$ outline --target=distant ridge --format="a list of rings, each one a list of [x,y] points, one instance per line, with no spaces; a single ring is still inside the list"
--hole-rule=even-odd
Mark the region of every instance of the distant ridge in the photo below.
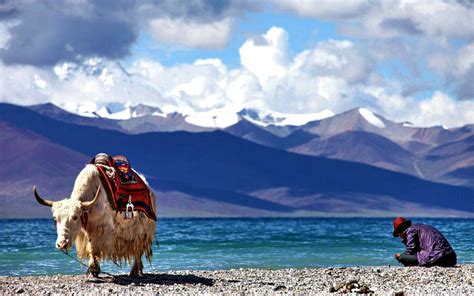
[[[412,215],[468,216],[474,214],[474,191],[466,188],[430,182],[406,175],[358,163],[297,154],[256,144],[221,131],[196,133],[182,132],[162,132],[131,135],[116,131],[58,121],[25,108],[7,104],[0,104],[0,121],[17,130],[26,130],[70,151],[89,157],[99,152],[127,155],[133,164],[145,174],[148,180],[159,192],[158,205],[166,216],[177,212],[181,215],[230,216],[311,216],[331,213],[333,215],[392,215],[396,213],[406,213]],[[24,182],[30,185],[41,182],[40,178],[55,178],[55,176],[31,175],[26,174]],[[28,207],[39,208],[29,195],[23,197]],[[7,195],[15,190],[6,185],[3,190]],[[26,163],[35,164],[35,158]],[[6,167],[13,175],[13,168]],[[7,173],[5,183],[9,182]],[[43,188],[46,193],[51,189]],[[77,172],[81,169],[79,164]]]
[[[449,184],[473,187],[474,153],[468,149],[469,143],[457,145],[467,145],[465,149],[458,150],[454,153],[445,152],[440,158],[435,152],[442,147],[446,149],[456,149],[454,143],[460,142],[474,135],[474,124],[458,128],[449,129],[439,126],[424,128],[419,128],[405,122],[397,123],[389,120],[364,108],[356,108],[339,114],[333,114],[329,111],[315,114],[302,115],[303,120],[299,119],[300,125],[283,125],[284,122],[297,122],[295,115],[291,115],[255,109],[245,109],[233,115],[229,114],[221,116],[236,116],[236,123],[221,130],[231,134],[253,142],[275,148],[303,154],[359,162],[386,169],[413,175],[425,179]],[[135,117],[125,120],[112,120],[105,118],[94,118],[78,116],[65,111],[51,104],[30,106],[36,112],[55,119],[76,124],[93,126],[135,134],[162,131],[180,131],[199,132],[217,130],[217,127],[201,127],[188,122],[188,116],[178,113],[153,115],[154,112],[162,112],[159,108],[142,105],[127,108],[127,110],[138,110]],[[319,117],[323,118],[302,124],[309,118]]]
[[[474,153],[468,149],[457,151],[455,157],[448,157],[449,153],[440,158],[436,154],[437,147],[452,147],[447,149],[455,149],[453,144],[474,135],[474,124],[458,128],[449,129],[439,126],[424,128],[419,128],[405,122],[397,123],[389,120],[364,108],[357,108],[338,114],[334,114],[328,110],[319,114],[301,115],[302,119],[298,119],[296,115],[287,115],[280,113],[254,109],[244,109],[234,114],[221,114],[221,117],[235,116],[235,124],[222,129],[208,122],[229,122],[229,119],[209,117],[212,113],[195,116],[190,120],[188,115],[177,113],[164,114],[159,108],[139,105],[125,109],[131,115],[134,111],[135,117],[122,120],[116,120],[78,116],[65,111],[51,104],[30,106],[32,110],[49,117],[71,123],[92,126],[134,134],[150,132],[163,132],[183,131],[196,132],[211,131],[220,129],[231,134],[253,142],[275,148],[308,155],[359,162],[386,169],[413,175],[425,179],[449,184],[473,187]],[[189,122],[198,122],[205,119],[207,127],[199,126]],[[285,125],[284,122],[291,123],[299,122],[301,125]],[[319,117],[322,119],[306,122]],[[461,169],[462,174],[454,173]]]

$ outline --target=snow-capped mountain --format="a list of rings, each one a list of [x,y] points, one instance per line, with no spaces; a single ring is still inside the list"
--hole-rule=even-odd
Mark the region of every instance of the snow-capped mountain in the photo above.
[[[195,216],[248,216],[265,215],[278,216],[321,215],[321,211],[331,214],[376,215],[390,216],[401,212],[420,215],[472,216],[474,212],[474,190],[464,187],[474,180],[471,169],[467,165],[474,141],[472,136],[437,148],[430,154],[443,162],[433,163],[438,168],[448,168],[463,156],[464,167],[447,172],[458,181],[464,181],[456,186],[434,183],[430,178],[422,178],[375,167],[377,163],[368,165],[349,161],[333,160],[334,156],[344,157],[345,154],[318,157],[272,148],[239,138],[223,131],[212,131],[203,133],[173,132],[158,132],[133,135],[113,130],[83,125],[74,113],[65,116],[62,122],[28,108],[0,103],[0,143],[2,147],[3,167],[1,171],[2,189],[0,193],[0,206],[9,210],[3,212],[4,217],[38,217],[37,208],[48,212],[31,198],[31,188],[35,184],[48,195],[63,196],[70,192],[75,175],[96,152],[123,153],[147,176],[151,186],[157,190],[162,213]],[[395,164],[401,155],[406,161],[411,159],[390,148],[395,145],[375,133],[347,131],[339,135],[325,139],[331,149],[322,151],[338,153],[353,149],[353,156],[371,157],[375,161],[390,161]],[[144,116],[122,121],[99,118],[82,118],[85,122],[100,121],[120,123],[140,121],[151,118],[164,119],[157,116]],[[250,128],[262,131],[261,136],[269,136],[262,127],[242,119],[238,124],[242,128]],[[312,136],[309,138],[297,137],[298,142],[319,138],[296,128],[287,138],[294,138],[295,133]],[[366,122],[357,109],[340,118],[357,118],[359,123]],[[420,159],[421,171],[438,172]],[[50,115],[58,116],[65,112],[50,106]],[[337,115],[315,123],[331,120],[342,115]],[[462,133],[469,133],[473,129],[467,128]],[[72,119],[77,123],[63,122]],[[380,152],[373,155],[373,148]],[[389,129],[389,125],[378,116]]]
[[[215,128],[226,128],[238,123],[240,120],[244,119],[256,125],[264,127],[271,126],[301,126],[311,121],[319,120],[333,116],[335,115],[331,110],[326,110],[317,113],[301,114],[286,114],[263,109],[249,108],[245,108],[239,111],[215,110],[204,112],[195,112],[186,114],[186,121],[191,124],[204,127]]]
[[[247,106],[233,107],[226,106],[219,109],[204,111],[196,111],[198,108],[191,103],[184,103],[176,98],[185,93],[182,88],[169,89],[164,85],[145,79],[148,74],[133,67],[125,69],[120,63],[96,58],[91,58],[79,64],[69,62],[56,65],[51,73],[34,74],[34,83],[38,91],[51,102],[72,113],[86,117],[106,118],[116,120],[126,120],[148,116],[160,116],[164,118],[171,113],[181,114],[187,124],[211,129],[224,128],[234,125],[241,120],[245,120],[262,127],[272,127],[303,126],[309,123],[333,117],[335,113],[330,110],[323,110],[314,113],[300,114],[289,114],[267,110],[245,107]],[[384,121],[367,109],[359,108],[359,113],[368,122],[378,128],[384,128]],[[55,88],[54,92],[48,91]],[[134,103],[139,101],[143,104]]]
[[[307,124],[308,122],[320,120],[331,117],[335,115],[335,113],[327,109],[317,113],[297,114],[287,114],[266,110],[247,108],[243,108],[238,114],[243,118],[257,125],[266,127],[270,125],[281,126],[301,126]]]
[[[80,116],[105,118],[117,120],[126,120],[146,116],[153,116],[166,117],[170,114],[181,114],[187,123],[201,127],[217,129],[222,128],[226,128],[235,124],[244,119],[256,125],[264,127],[272,126],[302,126],[312,121],[320,120],[334,116],[336,114],[329,110],[324,110],[316,113],[298,114],[288,114],[261,109],[251,108],[245,108],[239,111],[219,110],[219,109],[203,112],[184,112],[174,111],[167,114],[157,107],[153,107],[142,104],[134,105],[128,102],[124,104],[118,103],[113,103],[100,106],[92,103],[84,104],[79,104],[74,107],[70,105],[67,110]]]
[[[413,175],[431,180],[455,184],[473,184],[470,178],[474,162],[474,153],[472,149],[472,140],[474,136],[474,125],[468,125],[461,128],[446,129],[440,126],[425,128],[419,128],[409,124],[393,122],[365,108],[358,108],[328,117],[333,112],[327,111],[321,113],[304,115],[286,114],[249,108],[234,112],[226,110],[215,110],[211,112],[198,112],[186,114],[178,113],[164,113],[161,109],[144,105],[119,104],[115,103],[98,110],[90,109],[95,118],[84,117],[69,113],[50,104],[33,106],[29,109],[54,119],[70,123],[117,130],[125,133],[138,134],[151,132],[174,131],[201,132],[219,129],[240,138],[274,148],[300,154],[360,162],[390,170]]]
[[[232,125],[236,124],[240,119],[237,113],[232,111],[224,110],[212,110],[207,112],[191,112],[183,114],[187,123],[197,126],[214,129],[225,128]]]
[[[157,107],[153,107],[141,104],[134,106],[129,105],[131,104],[126,104],[124,109],[116,112],[112,112],[111,109],[106,106],[102,107],[97,111],[93,111],[93,114],[97,115],[98,117],[119,120],[127,120],[133,118],[141,117],[146,116],[153,116],[166,117],[166,116],[161,109]]]
[[[98,58],[90,58],[81,63],[66,62],[57,65],[51,70],[38,70],[32,77],[29,88],[35,88],[35,95],[44,100],[50,102],[67,111],[85,117],[98,117],[121,120],[137,117],[150,113],[157,116],[164,115],[161,107],[176,108],[176,104],[173,98],[163,96],[159,88],[151,83],[139,72],[133,72],[133,68],[126,69],[118,62],[111,61]],[[155,107],[154,102],[160,102],[160,108]],[[132,103],[139,101],[144,104]],[[29,95],[27,92],[24,96]]]
[[[382,120],[369,110],[365,108],[359,108],[358,110],[362,117],[371,124],[379,128],[384,128],[386,127]]]

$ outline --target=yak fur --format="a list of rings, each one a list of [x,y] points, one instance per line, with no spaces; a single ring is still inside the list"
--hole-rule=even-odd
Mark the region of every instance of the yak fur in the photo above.
[[[71,243],[75,240],[78,258],[89,260],[89,269],[93,274],[100,270],[99,261],[110,260],[118,264],[134,261],[130,274],[135,276],[143,273],[142,254],[151,264],[152,252],[152,245],[154,241],[156,222],[148,218],[142,212],[134,212],[134,219],[125,219],[123,214],[112,209],[107,196],[107,191],[103,188],[98,169],[94,165],[88,164],[77,176],[70,198],[53,203],[52,209],[58,230],[58,243],[62,239]],[[92,207],[86,210],[80,208],[81,203],[93,200],[100,185],[99,197]],[[86,228],[79,218],[87,211],[88,220]],[[150,188],[153,209],[156,213],[155,193]],[[63,246],[57,243],[57,247]]]

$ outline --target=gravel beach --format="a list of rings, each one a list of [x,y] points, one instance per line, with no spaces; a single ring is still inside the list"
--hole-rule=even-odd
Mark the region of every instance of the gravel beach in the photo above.
[[[384,295],[445,294],[455,294],[474,295],[474,265],[459,265],[455,268],[383,267],[320,268],[314,269],[281,269],[277,270],[261,269],[244,269],[205,271],[178,271],[148,274],[138,278],[132,278],[125,275],[110,276],[102,275],[97,280],[83,275],[25,276],[22,277],[10,276],[0,276],[0,295],[13,294],[124,294],[132,295],[139,294],[151,295],[156,294],[285,294],[291,293],[304,294],[356,293]]]

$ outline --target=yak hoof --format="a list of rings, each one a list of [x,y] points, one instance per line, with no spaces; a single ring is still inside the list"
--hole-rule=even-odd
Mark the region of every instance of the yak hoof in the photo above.
[[[139,268],[137,268],[134,266],[131,270],[129,276],[132,277],[136,277],[143,276],[143,270]]]
[[[143,264],[140,258],[141,257],[137,257],[139,258],[138,260],[136,259],[135,258],[134,263],[129,275],[132,277],[136,277],[143,276]]]
[[[100,273],[101,272],[100,267],[95,267],[89,266],[91,267],[88,267],[86,274],[89,275],[90,275],[95,278],[98,278]]]

